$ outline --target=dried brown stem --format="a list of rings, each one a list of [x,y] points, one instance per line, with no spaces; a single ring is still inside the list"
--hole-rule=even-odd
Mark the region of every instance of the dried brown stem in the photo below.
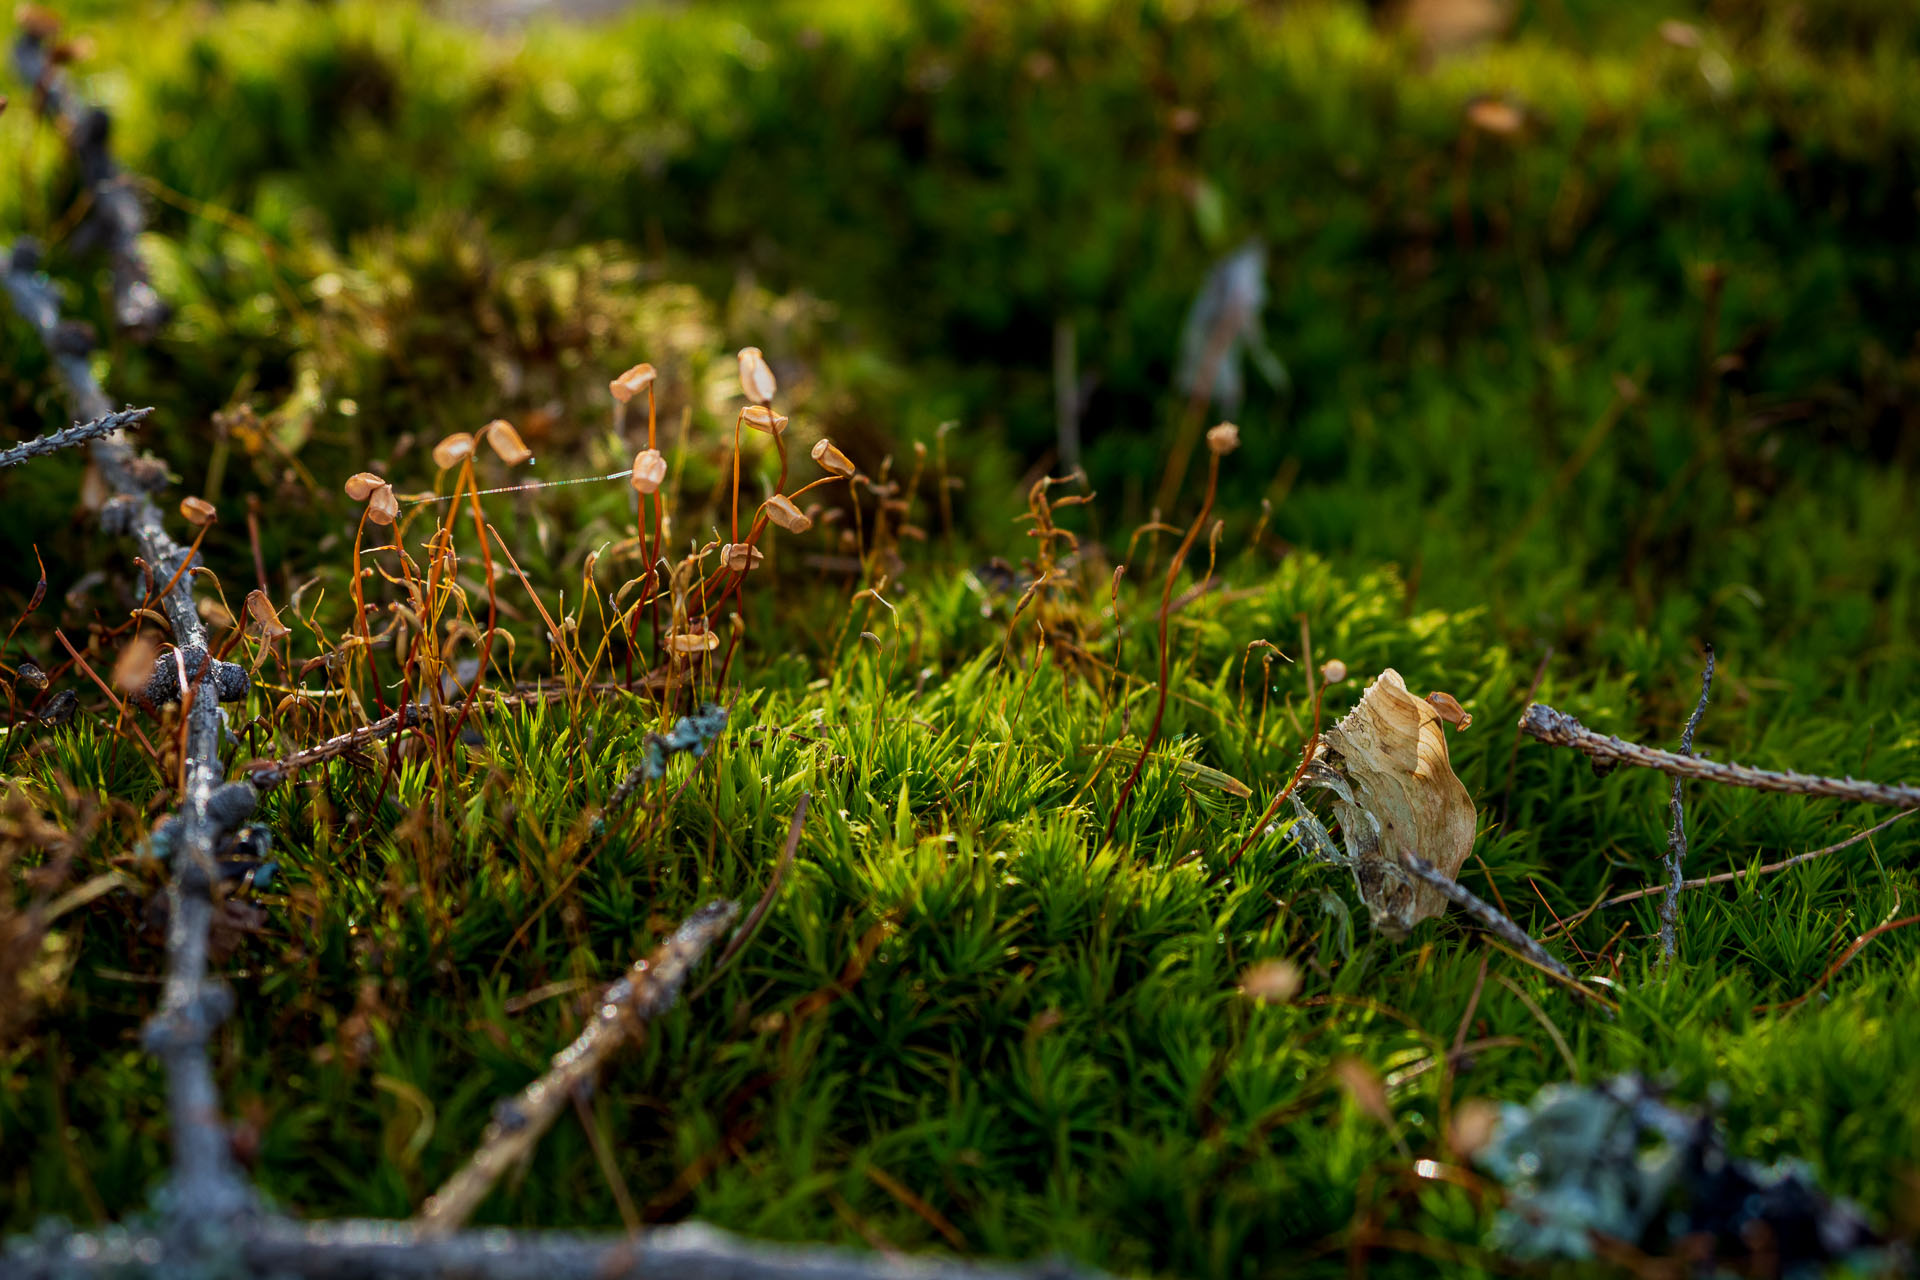
[[[1172,603],[1172,591],[1183,563],[1211,511],[1216,494],[1221,453],[1210,451],[1208,482],[1202,507],[1174,555],[1167,571],[1159,614],[1159,686],[1155,712],[1138,757],[1120,789],[1106,831],[1106,839],[1110,841],[1158,738],[1163,721],[1169,693],[1169,664],[1168,621]]]
[[[1632,743],[1588,729],[1572,716],[1544,704],[1529,705],[1520,723],[1523,731],[1545,744],[1572,748],[1603,764],[1622,764],[1651,769],[1673,776],[1780,793],[1798,794],[1906,809],[1920,808],[1920,787],[1808,775],[1790,771],[1774,771],[1708,760]]]
[[[645,1023],[673,1006],[692,967],[735,919],[738,905],[722,899],[698,910],[649,957],[638,962],[599,999],[587,1027],[569,1047],[554,1057],[550,1070],[513,1099],[500,1103],[479,1147],[464,1166],[424,1203],[417,1220],[422,1236],[445,1237],[463,1225],[510,1166],[527,1157],[572,1097],[587,1090],[613,1054],[636,1036]]]

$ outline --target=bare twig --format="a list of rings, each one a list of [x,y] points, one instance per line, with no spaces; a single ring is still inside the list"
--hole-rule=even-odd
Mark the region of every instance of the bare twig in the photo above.
[[[90,241],[104,250],[110,264],[115,324],[140,336],[151,335],[166,320],[167,308],[152,287],[137,243],[145,225],[145,214],[135,190],[124,178],[108,147],[111,121],[105,110],[81,100],[50,56],[46,34],[30,27],[16,39],[12,57],[17,74],[36,89],[35,100],[41,115],[59,130],[72,153],[89,204],[77,240]]]
[[[571,1045],[553,1058],[550,1070],[513,1099],[500,1103],[479,1147],[466,1164],[424,1203],[417,1220],[422,1235],[445,1236],[461,1227],[507,1169],[528,1155],[573,1095],[589,1087],[609,1058],[649,1020],[672,1007],[692,967],[733,921],[739,911],[735,902],[720,900],[698,910],[648,958],[639,961],[601,996],[587,1027]]]
[[[411,1223],[375,1220],[305,1223],[272,1215],[238,1226],[230,1239],[234,1273],[296,1277],[300,1280],[433,1280],[454,1275],[470,1280],[813,1280],[1092,1280],[1099,1275],[1062,1260],[1024,1266],[864,1253],[833,1247],[797,1247],[753,1242],[696,1222],[658,1228],[637,1237],[481,1229],[436,1236]],[[27,1280],[144,1274],[170,1259],[162,1240],[117,1228],[27,1247],[6,1256],[9,1280]]]
[[[1495,935],[1507,942],[1531,962],[1570,981],[1573,976],[1563,963],[1549,953],[1506,915],[1442,872],[1427,860],[1409,851],[1403,851],[1400,864],[1414,876],[1437,890]]]
[[[1683,794],[1684,778],[1675,776],[1671,789],[1669,842],[1667,862],[1668,888],[1660,909],[1660,940],[1662,963],[1671,962],[1677,955],[1677,921],[1679,897],[1687,848]],[[1710,645],[1706,651],[1700,696],[1682,734],[1679,755],[1692,758],[1694,736],[1707,705],[1711,689],[1715,662],[1713,650]]]
[[[101,521],[108,533],[132,533],[153,573],[173,575],[159,602],[172,629],[176,652],[160,656],[160,666],[186,670],[188,681],[175,680],[185,720],[181,806],[170,837],[173,871],[168,890],[167,959],[161,1006],[146,1026],[145,1042],[166,1067],[174,1154],[172,1194],[184,1220],[203,1226],[231,1218],[251,1205],[252,1194],[233,1166],[206,1049],[209,1036],[230,1010],[231,992],[208,976],[208,940],[218,873],[214,857],[215,842],[250,811],[252,787],[224,788],[220,759],[221,701],[244,700],[250,686],[243,668],[212,658],[193,596],[188,551],[167,534],[160,511],[148,495],[149,479],[118,432],[92,439],[91,458],[117,495],[102,508]],[[16,307],[46,342],[75,414],[92,421],[112,413],[89,365],[85,337],[61,322],[52,285],[37,269],[38,249],[23,241],[5,254],[5,286]],[[216,695],[194,697],[193,683],[209,683]]]
[[[359,747],[430,723],[431,707],[426,700],[417,700],[382,718],[341,733],[312,746],[276,759],[256,762],[248,771],[257,784],[274,785],[298,770],[348,754]],[[477,705],[480,710],[497,710],[545,702],[564,701],[581,692],[632,694],[636,691],[616,682],[603,682],[569,689],[563,686],[518,689],[510,694],[488,694]],[[640,687],[653,688],[651,682]]]
[[[35,458],[52,454],[62,449],[76,446],[134,426],[153,412],[148,408],[130,408],[66,428],[47,433],[0,452],[0,468],[15,466]]]
[[[1682,882],[1678,887],[1682,890],[1692,889],[1737,881],[1749,875],[1764,875],[1778,872],[1819,857],[1846,849],[1867,839],[1888,827],[1912,815],[1916,810],[1904,810],[1876,825],[1838,842],[1822,848],[1801,853],[1777,862]],[[1598,905],[1603,908],[1618,906],[1671,890],[1671,886],[1655,885],[1607,899]]]
[[[1576,749],[1602,764],[1623,764],[1655,770],[1673,776],[1782,793],[1799,794],[1907,809],[1920,808],[1920,787],[1816,776],[1789,771],[1774,771],[1708,760],[1632,743],[1588,729],[1572,716],[1544,704],[1529,705],[1520,723],[1524,732],[1544,743]]]

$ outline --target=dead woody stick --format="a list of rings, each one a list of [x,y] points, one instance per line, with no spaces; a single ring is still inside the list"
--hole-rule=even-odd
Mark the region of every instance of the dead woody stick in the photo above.
[[[0,468],[15,466],[36,458],[51,455],[63,449],[74,447],[133,426],[152,413],[151,407],[127,409],[45,434],[0,451]]]
[[[1640,745],[1589,730],[1572,716],[1538,702],[1528,707],[1519,725],[1525,733],[1546,744],[1574,748],[1601,764],[1622,764],[1651,769],[1673,776],[1780,793],[1798,794],[1906,809],[1920,808],[1920,787],[1816,776],[1789,771],[1774,771],[1708,760]]]
[[[1457,906],[1536,965],[1571,981],[1573,976],[1566,966],[1534,940],[1508,916],[1483,900],[1419,855],[1403,850],[1399,864],[1415,877],[1443,894],[1453,905]]]
[[[101,248],[109,261],[115,325],[140,337],[150,337],[166,319],[168,309],[151,286],[138,243],[146,222],[139,198],[114,161],[109,145],[111,120],[105,110],[82,100],[57,66],[48,43],[52,30],[29,22],[13,45],[14,70],[36,90],[34,100],[40,114],[60,132],[72,155],[89,204],[74,241]]]
[[[159,659],[173,668],[186,728],[181,805],[169,840],[174,867],[168,890],[167,958],[161,1005],[145,1027],[145,1042],[166,1067],[174,1158],[172,1191],[185,1219],[201,1224],[227,1220],[252,1204],[251,1192],[234,1167],[206,1048],[211,1033],[231,1009],[231,993],[208,975],[208,941],[218,877],[214,853],[217,841],[251,810],[252,787],[226,788],[219,753],[222,701],[243,700],[250,686],[244,669],[212,658],[193,594],[193,574],[183,571],[190,553],[167,533],[160,511],[149,496],[150,479],[119,432],[92,439],[91,458],[116,494],[101,510],[101,523],[108,533],[132,534],[151,573],[169,585],[158,602],[172,628],[175,649]],[[24,241],[5,252],[4,284],[16,307],[46,342],[74,413],[93,421],[111,416],[109,402],[91,373],[85,336],[61,322],[52,284],[37,271],[38,249]]]
[[[465,1165],[424,1203],[417,1220],[422,1236],[444,1236],[463,1225],[506,1170],[527,1156],[574,1096],[590,1086],[611,1056],[637,1034],[646,1021],[662,1014],[674,1004],[693,966],[734,920],[738,910],[736,903],[719,900],[699,910],[649,957],[639,961],[601,997],[585,1030],[569,1047],[553,1057],[551,1069],[516,1097],[499,1105],[478,1149]]]
[[[1675,775],[1672,785],[1670,804],[1671,821],[1667,862],[1669,886],[1660,908],[1660,944],[1663,963],[1673,961],[1677,952],[1677,917],[1687,846],[1683,794],[1684,778]],[[1714,652],[1708,646],[1699,699],[1682,732],[1679,755],[1692,758],[1694,736],[1709,699],[1714,671]]]
[[[799,1247],[754,1242],[697,1222],[661,1227],[639,1236],[478,1229],[432,1237],[414,1224],[381,1220],[344,1220],[312,1224],[268,1215],[236,1226],[231,1239],[235,1273],[317,1280],[436,1280],[454,1275],[467,1280],[834,1280],[1098,1280],[1099,1275],[1059,1259],[1023,1265],[870,1254],[836,1247]],[[170,1259],[161,1240],[115,1227],[43,1245],[36,1243],[6,1256],[8,1280],[63,1280],[140,1274]]]

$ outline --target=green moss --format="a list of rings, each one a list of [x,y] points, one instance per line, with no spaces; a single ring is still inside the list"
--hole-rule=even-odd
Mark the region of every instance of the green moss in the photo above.
[[[256,572],[242,514],[254,494],[272,595],[332,638],[346,616],[352,512],[339,482],[368,465],[424,491],[432,441],[504,413],[558,479],[625,467],[601,388],[632,360],[657,363],[685,542],[721,527],[733,348],[755,342],[780,361],[798,439],[829,433],[871,470],[910,476],[918,442],[963,478],[949,534],[930,460],[910,518],[926,530],[874,603],[849,608],[834,526],[780,543],[746,600],[733,729],[709,760],[683,761],[596,845],[571,845],[655,727],[621,701],[491,716],[447,784],[407,760],[383,793],[383,754],[313,770],[266,801],[288,890],[225,963],[242,1000],[216,1064],[266,1191],[304,1214],[408,1214],[576,1026],[573,1002],[709,896],[760,894],[801,791],[814,797],[798,860],[755,945],[606,1081],[591,1105],[639,1202],[775,1238],[950,1246],[885,1180],[925,1198],[976,1253],[1067,1251],[1116,1270],[1216,1276],[1341,1269],[1356,1216],[1479,1255],[1491,1208],[1408,1174],[1410,1157],[1448,1161],[1443,1110],[1468,1095],[1518,1100],[1566,1076],[1661,1070],[1689,1103],[1730,1085],[1726,1124],[1740,1155],[1804,1158],[1886,1222],[1920,1143],[1911,1097],[1919,933],[1883,935],[1805,1005],[1781,1013],[1860,932],[1911,910],[1918,827],[1683,905],[1683,966],[1650,965],[1651,900],[1592,915],[1560,950],[1613,974],[1618,1015],[1566,996],[1449,919],[1396,947],[1353,923],[1350,884],[1274,835],[1215,877],[1294,764],[1312,719],[1300,671],[1250,643],[1342,662],[1456,694],[1477,722],[1449,743],[1485,821],[1467,882],[1536,932],[1660,874],[1666,787],[1513,739],[1528,688],[1601,729],[1670,743],[1693,700],[1701,641],[1723,667],[1700,742],[1719,759],[1897,780],[1920,774],[1915,635],[1916,309],[1914,23],[1858,0],[1805,5],[1805,24],[1727,14],[1689,51],[1654,34],[1665,5],[1526,5],[1510,42],[1431,69],[1352,7],[1123,4],[724,5],[503,40],[371,6],[150,8],[83,20],[125,165],[157,182],[147,253],[176,317],[151,348],[106,350],[112,395],[157,407],[150,443],[227,514],[206,548],[235,610]],[[160,960],[141,913],[160,869],[129,857],[165,784],[140,751],[86,712],[74,730],[12,729],[5,766],[61,824],[86,831],[75,882],[117,866],[136,882],[57,921],[75,966],[0,1067],[0,1229],[141,1204],[165,1168],[159,1078],[134,1041]],[[1182,405],[1167,386],[1185,307],[1212,259],[1252,234],[1273,254],[1268,330],[1295,390],[1253,394],[1221,492],[1216,591],[1174,613],[1166,732],[1107,845],[1120,779],[1153,711],[1155,613],[1170,540],[1128,542],[1153,502]],[[984,561],[1030,557],[1023,474],[1052,443],[1051,341],[1065,320],[1097,385],[1085,423],[1095,504],[1059,513],[1090,551],[1129,561],[1116,636],[1097,554],[1019,619]],[[581,562],[599,551],[595,601],[630,576],[628,490],[612,484],[490,500],[489,513],[545,603],[598,635]],[[8,476],[0,555],[48,560],[50,597],[13,644],[52,667],[52,629],[125,616],[113,579],[65,598],[87,569],[119,564],[70,513],[82,468],[67,459]],[[1792,798],[1692,790],[1693,869],[1718,873],[1834,842],[1875,815]],[[483,1210],[488,1222],[609,1226],[618,1216],[584,1133],[566,1124]],[[0,219],[45,236],[72,195],[57,149],[18,96],[0,122]],[[62,416],[41,351],[11,314],[0,318],[0,405],[25,434]],[[1302,999],[1268,1008],[1237,995],[1240,973],[1269,957],[1305,967]],[[524,588],[502,579],[519,675],[555,670]],[[1354,1055],[1391,1081],[1392,1131],[1343,1098],[1334,1064]],[[1463,109],[1483,92],[1525,104],[1520,137],[1467,136]],[[91,267],[55,250],[79,314],[103,316]],[[265,754],[302,736],[291,714],[246,747]],[[1472,1003],[1470,1064],[1439,1066]],[[1035,614],[1090,656],[1036,647]],[[1198,467],[1168,520],[1193,517]],[[1246,782],[1238,800],[1191,765]],[[750,454],[749,492],[778,465]]]

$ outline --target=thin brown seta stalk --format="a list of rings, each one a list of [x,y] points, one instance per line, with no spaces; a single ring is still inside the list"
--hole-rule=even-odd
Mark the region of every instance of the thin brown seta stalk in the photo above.
[[[1211,513],[1217,490],[1220,459],[1237,445],[1237,433],[1227,423],[1209,432],[1209,467],[1207,487],[1200,512],[1190,526],[1168,566],[1158,618],[1159,666],[1159,685],[1155,711],[1138,757],[1122,784],[1107,825],[1105,840],[1111,843],[1119,819],[1126,807],[1157,741],[1162,725],[1169,693],[1169,618],[1175,582],[1186,557]]]

